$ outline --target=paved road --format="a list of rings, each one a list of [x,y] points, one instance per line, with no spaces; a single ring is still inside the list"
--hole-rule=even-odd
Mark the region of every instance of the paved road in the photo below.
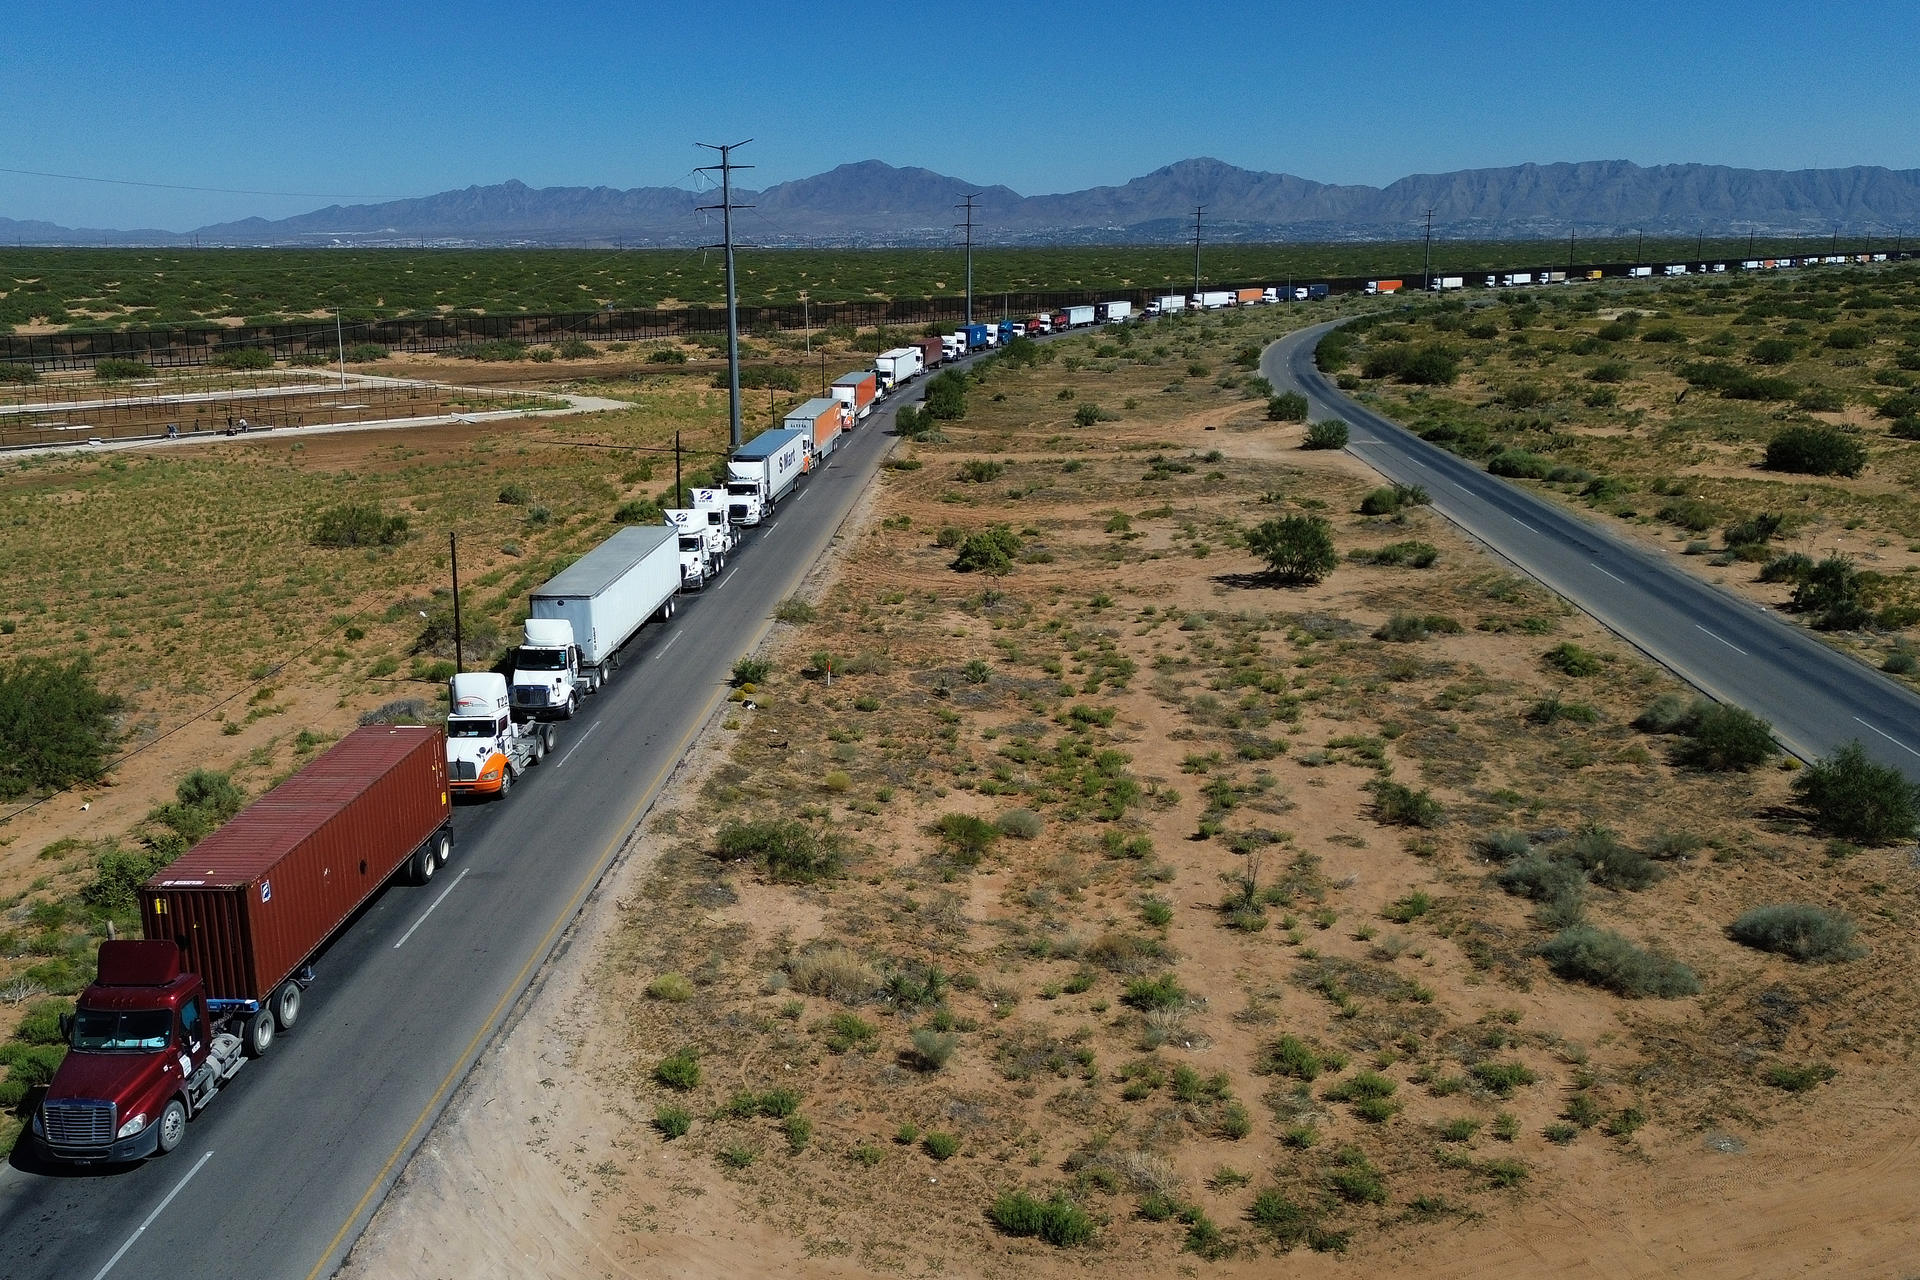
[[[919,397],[912,388],[870,416],[743,547],[713,588],[681,599],[679,615],[665,626],[649,624],[628,648],[620,674],[560,734],[559,750],[522,779],[507,802],[456,811],[456,855],[428,887],[389,886],[322,956],[299,1022],[265,1058],[249,1065],[170,1156],[130,1168],[76,1172],[39,1169],[24,1141],[0,1171],[0,1276],[10,1280],[103,1280],[107,1277],[232,1277],[236,1280],[313,1277],[332,1272],[459,1082],[560,937],[703,723],[724,696],[731,662],[766,634],[772,605],[791,593],[822,553],[884,454],[895,407]]]
[[[1715,699],[1741,705],[1771,721],[1782,744],[1809,760],[1857,738],[1871,755],[1920,781],[1920,697],[1764,608],[1711,585],[1612,532],[1424,441],[1339,392],[1313,365],[1312,348],[1332,325],[1324,323],[1290,335],[1266,348],[1260,367],[1277,389],[1296,389],[1307,396],[1317,417],[1340,417],[1351,425],[1349,450],[1391,480],[1422,485],[1431,493],[1436,510]]]

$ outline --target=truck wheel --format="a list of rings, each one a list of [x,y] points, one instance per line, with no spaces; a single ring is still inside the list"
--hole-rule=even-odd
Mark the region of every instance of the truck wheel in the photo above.
[[[497,794],[499,800],[505,800],[514,784],[515,773],[512,767],[508,766],[503,770],[499,790]]]
[[[436,839],[434,843],[434,854],[436,862],[443,867],[450,860],[453,850],[453,844],[450,833],[442,832]]]
[[[243,1028],[243,1038],[245,1049],[249,1056],[256,1058],[264,1057],[274,1043],[276,1028],[271,1009],[263,1008],[248,1018]]]
[[[179,1098],[168,1100],[158,1121],[158,1136],[157,1151],[161,1154],[170,1153],[179,1146],[185,1135],[188,1119],[186,1108]]]
[[[529,753],[529,759],[530,765],[537,765],[541,760],[544,753],[544,746],[541,737],[536,733],[530,746]]]
[[[411,878],[414,884],[423,886],[430,882],[438,866],[432,845],[428,844],[421,847],[413,856],[411,870]]]
[[[273,1014],[279,1030],[284,1031],[291,1029],[295,1024],[299,1016],[302,1000],[302,990],[296,981],[289,980],[281,986],[274,996],[271,1003]]]
[[[550,725],[543,728],[540,735],[545,753],[550,755],[555,749],[557,741],[556,731]]]

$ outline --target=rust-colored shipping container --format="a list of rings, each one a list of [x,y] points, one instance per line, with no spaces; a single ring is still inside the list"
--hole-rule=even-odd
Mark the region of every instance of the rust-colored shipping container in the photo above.
[[[943,349],[940,337],[929,337],[916,340],[913,345],[919,346],[923,354],[923,367],[930,370],[942,363]]]
[[[140,895],[145,938],[176,942],[188,971],[200,974],[216,1009],[262,1001],[307,962],[323,943],[398,870],[419,852],[431,859],[439,848],[436,836],[450,821],[444,739],[439,727],[379,725],[356,730],[146,882]]]
[[[1265,289],[1257,288],[1243,288],[1236,291],[1236,304],[1241,305],[1248,305],[1260,303],[1263,299]]]

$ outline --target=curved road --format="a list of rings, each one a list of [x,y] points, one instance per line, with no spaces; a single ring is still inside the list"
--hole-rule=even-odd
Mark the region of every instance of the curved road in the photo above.
[[[1342,417],[1351,427],[1349,450],[1390,480],[1425,486],[1441,514],[1686,680],[1717,699],[1744,707],[1770,720],[1781,743],[1801,758],[1814,759],[1857,739],[1871,756],[1920,782],[1920,697],[1764,608],[1707,583],[1607,530],[1423,440],[1341,393],[1314,365],[1313,347],[1334,324],[1321,324],[1289,335],[1265,349],[1260,368],[1276,389],[1295,389],[1307,397],[1316,417]]]
[[[725,696],[731,663],[767,634],[773,604],[790,594],[819,559],[884,455],[895,408],[919,398],[911,386],[879,407],[749,540],[713,588],[679,599],[680,614],[665,626],[648,624],[628,647],[613,683],[561,729],[557,752],[522,778],[507,802],[455,810],[455,856],[427,888],[389,885],[319,958],[299,1024],[238,1076],[170,1156],[127,1168],[40,1169],[24,1139],[0,1172],[0,1275],[10,1280],[99,1280],[181,1276],[297,1280],[331,1273],[486,1043],[500,1028],[698,732]]]

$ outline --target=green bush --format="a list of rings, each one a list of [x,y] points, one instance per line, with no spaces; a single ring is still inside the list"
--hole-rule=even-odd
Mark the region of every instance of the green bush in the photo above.
[[[1363,366],[1363,376],[1371,379],[1390,378],[1412,385],[1449,385],[1459,378],[1460,358],[1457,352],[1442,345],[1412,346],[1408,344],[1393,344],[1380,347],[1370,352]]]
[[[957,370],[949,370],[934,376],[927,384],[921,414],[935,421],[956,421],[964,418],[966,411],[966,394],[969,383],[967,375]]]
[[[1862,575],[1848,558],[1834,554],[1805,567],[1796,579],[1790,603],[1793,609],[1810,615],[1813,627],[1824,630],[1853,630],[1865,627],[1873,621],[1873,612],[1866,597],[1866,584]]]
[[[973,459],[962,463],[956,478],[963,483],[987,483],[999,478],[1005,471],[1004,465],[996,461],[977,459]]]
[[[1799,1064],[1775,1063],[1769,1065],[1763,1073],[1763,1078],[1768,1084],[1792,1093],[1808,1092],[1834,1077],[1838,1073],[1832,1066],[1822,1063]]]
[[[1255,1071],[1260,1074],[1285,1076],[1307,1082],[1316,1080],[1323,1067],[1321,1058],[1308,1043],[1291,1034],[1284,1034],[1256,1060]]]
[[[1545,652],[1543,660],[1547,666],[1565,675],[1578,678],[1588,677],[1601,673],[1605,665],[1602,656],[1571,642],[1564,642]]]
[[[11,384],[31,384],[40,381],[40,373],[31,363],[0,362],[0,385]]]
[[[1021,538],[1005,525],[994,525],[987,529],[965,536],[950,567],[960,572],[979,572],[991,575],[1003,575],[1011,570],[1014,556],[1020,553],[1022,546]]]
[[[973,815],[960,813],[947,813],[933,823],[933,830],[954,860],[965,866],[976,866],[990,850],[1001,833],[994,824]]]
[[[555,354],[559,359],[572,360],[593,358],[599,353],[592,344],[578,337],[570,337],[559,343],[554,349]]]
[[[921,1028],[914,1031],[911,1040],[915,1059],[923,1069],[930,1071],[941,1071],[951,1059],[958,1046],[957,1035],[937,1031],[931,1028]]]
[[[1738,917],[1729,931],[1734,940],[1750,947],[1783,955],[1803,963],[1831,963],[1856,959],[1866,953],[1855,941],[1855,930],[1851,921],[1842,914],[1809,904],[1775,904],[1752,909]]]
[[[1426,789],[1415,790],[1397,782],[1381,780],[1372,784],[1374,810],[1379,821],[1387,824],[1431,828],[1438,824],[1442,816],[1441,806]]]
[[[1920,788],[1895,768],[1873,762],[1856,739],[1801,772],[1791,784],[1795,797],[1809,809],[1815,828],[1860,845],[1879,845],[1913,837],[1920,822]]]
[[[775,880],[793,883],[808,883],[838,873],[843,857],[835,841],[821,836],[803,822],[790,819],[746,822],[730,822],[720,828],[715,837],[715,856],[726,861],[753,861]]]
[[[410,524],[404,515],[385,516],[375,507],[363,504],[345,504],[321,511],[316,518],[310,540],[314,546],[330,548],[346,548],[396,545],[405,539]]]
[[[988,1211],[988,1216],[1000,1230],[1013,1237],[1037,1237],[1057,1247],[1067,1247],[1088,1243],[1095,1234],[1094,1221],[1085,1211],[1074,1205],[1058,1192],[1046,1201],[1038,1200],[1021,1190],[1008,1190],[997,1196]]]
[[[94,682],[89,657],[82,655],[64,663],[45,657],[23,658],[0,668],[0,798],[10,799],[38,789],[56,789],[97,778],[104,770],[119,734],[117,715],[123,705],[118,696],[102,692]]]
[[[650,363],[680,365],[687,363],[688,357],[685,351],[676,347],[658,348],[651,351],[647,358]]]
[[[651,1124],[668,1142],[683,1136],[690,1130],[692,1120],[691,1114],[684,1108],[669,1103],[656,1108]]]
[[[1076,409],[1072,418],[1078,427],[1090,427],[1107,418],[1106,414],[1094,403],[1081,403]]]
[[[1717,703],[1696,704],[1685,731],[1688,737],[1675,753],[1676,760],[1689,767],[1709,771],[1747,771],[1773,758],[1778,752],[1770,722],[1741,707]]]
[[[1582,830],[1556,852],[1556,856],[1581,868],[1591,881],[1608,888],[1636,891],[1647,887],[1662,877],[1663,871],[1648,856],[1623,844],[1611,830],[1597,825],[1590,825]]]
[[[228,347],[216,351],[208,360],[209,366],[226,370],[241,371],[271,369],[274,365],[273,355],[267,349],[258,347]]]
[[[1550,461],[1524,449],[1516,448],[1505,448],[1496,453],[1486,464],[1490,474],[1508,478],[1533,479],[1544,480],[1551,474],[1553,467]]]
[[[1420,569],[1431,567],[1438,559],[1438,549],[1434,545],[1420,541],[1406,541],[1387,545],[1374,550],[1357,549],[1348,553],[1349,560],[1359,563],[1387,566],[1404,566]]]
[[[128,359],[109,358],[97,360],[94,369],[94,377],[100,381],[114,381],[150,378],[156,373],[153,367],[145,363]]]
[[[390,351],[388,347],[377,343],[361,343],[347,347],[345,353],[347,361],[351,363],[374,363],[388,358]]]
[[[1296,515],[1276,518],[1262,522],[1247,533],[1246,541],[1249,551],[1266,563],[1268,573],[1285,584],[1302,585],[1316,583],[1333,571],[1338,562],[1330,523],[1321,517]]]
[[[1128,983],[1122,998],[1123,1002],[1139,1010],[1146,1011],[1176,1008],[1185,1003],[1186,993],[1174,973],[1168,972],[1154,979],[1138,978]]]
[[[1310,407],[1306,397],[1298,392],[1291,391],[1271,396],[1267,401],[1266,415],[1267,421],[1284,422],[1297,422],[1306,421]]]
[[[1555,974],[1564,979],[1588,983],[1630,998],[1684,996],[1698,993],[1699,981],[1688,967],[1674,960],[1643,949],[1622,935],[1588,925],[1573,925],[1563,930],[1542,947],[1542,953]]]
[[[702,1073],[697,1052],[692,1046],[684,1046],[657,1063],[653,1072],[654,1079],[662,1086],[682,1092],[690,1091],[699,1085]]]
[[[1777,433],[1767,444],[1764,464],[1767,469],[1795,474],[1857,476],[1866,465],[1867,451],[1864,445],[1850,435],[1835,428],[1820,426],[1790,426]]]
[[[659,523],[663,518],[662,508],[654,500],[643,498],[636,498],[625,501],[616,508],[611,517],[612,522],[620,524],[636,524],[649,525]]]
[[[1326,419],[1310,423],[1301,448],[1313,450],[1336,450],[1346,448],[1349,438],[1349,428],[1347,423],[1339,419]]]
[[[742,657],[734,663],[731,672],[731,683],[736,687],[747,685],[757,685],[765,681],[772,668],[771,660],[752,657]]]
[[[1797,344],[1788,339],[1776,337],[1770,337],[1756,341],[1750,351],[1750,358],[1754,363],[1771,366],[1789,363],[1797,353]]]

